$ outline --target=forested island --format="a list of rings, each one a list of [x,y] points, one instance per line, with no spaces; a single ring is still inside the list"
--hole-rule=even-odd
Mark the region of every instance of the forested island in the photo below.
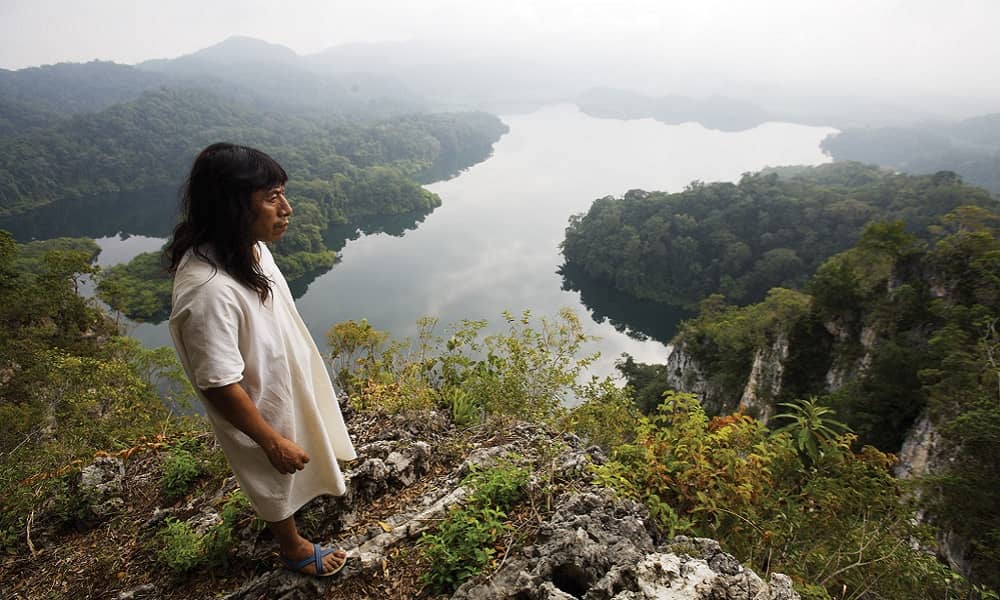
[[[571,217],[562,247],[566,263],[637,298],[691,307],[710,294],[721,293],[734,303],[759,301],[773,287],[800,287],[824,260],[856,243],[864,227],[873,220],[902,220],[909,231],[925,237],[928,226],[961,204],[995,208],[999,203],[984,190],[963,184],[955,174],[945,172],[921,177],[905,176],[858,163],[836,163],[812,167],[776,169],[744,175],[738,183],[693,183],[679,193],[630,191],[621,198],[606,197],[596,200],[586,214]]]

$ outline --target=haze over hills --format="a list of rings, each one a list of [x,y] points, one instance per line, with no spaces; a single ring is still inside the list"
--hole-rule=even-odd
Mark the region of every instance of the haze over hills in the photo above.
[[[599,52],[575,53],[550,40],[546,45],[504,48],[461,46],[442,40],[337,44],[314,54],[299,54],[285,46],[243,36],[234,36],[208,47],[178,57],[149,60],[131,66],[102,62],[53,65],[0,73],[0,100],[21,102],[41,96],[45,101],[31,103],[34,108],[66,113],[95,110],[138,97],[140,92],[163,85],[196,85],[227,93],[267,110],[291,110],[311,114],[326,112],[378,112],[385,114],[431,109],[477,109],[503,113],[516,112],[558,102],[600,102],[608,114],[623,116],[634,112],[637,104],[667,99],[686,102],[702,121],[730,129],[767,119],[846,127],[873,126],[901,126],[929,120],[965,118],[992,111],[1000,104],[988,98],[949,98],[945,89],[938,95],[888,96],[869,89],[798,87],[791,83],[765,81],[763,71],[735,75],[678,61],[663,65],[627,58],[618,47]],[[730,122],[733,110],[744,116]],[[10,120],[6,107],[0,116]]]

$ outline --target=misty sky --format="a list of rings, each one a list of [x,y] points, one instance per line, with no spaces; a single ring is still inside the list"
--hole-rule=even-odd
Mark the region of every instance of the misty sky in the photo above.
[[[110,60],[130,64],[153,58],[171,58],[212,45],[232,35],[245,35],[288,46],[302,55],[349,42],[435,39],[505,48],[521,53],[544,52],[560,55],[609,56],[653,69],[659,63],[738,74],[746,79],[773,82],[833,80],[907,91],[1000,97],[1000,42],[995,28],[1000,21],[1000,0],[572,0],[348,0],[155,0],[0,0],[0,67],[10,69],[68,61]]]

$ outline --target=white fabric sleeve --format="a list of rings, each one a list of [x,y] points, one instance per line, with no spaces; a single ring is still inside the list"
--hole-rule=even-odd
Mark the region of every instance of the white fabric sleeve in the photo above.
[[[221,387],[242,381],[245,365],[239,348],[239,333],[242,311],[236,298],[224,287],[213,287],[194,295],[177,315],[178,329],[195,386],[201,390]]]

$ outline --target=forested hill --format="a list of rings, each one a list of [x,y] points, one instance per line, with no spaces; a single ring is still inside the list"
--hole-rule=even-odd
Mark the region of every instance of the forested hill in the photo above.
[[[163,89],[143,94],[139,99],[112,107],[98,113],[75,116],[44,130],[0,139],[0,214],[19,212],[56,200],[105,192],[134,190],[161,185],[177,185],[199,149],[221,139],[264,147],[281,161],[294,179],[330,181],[337,174],[356,180],[357,170],[382,165],[409,179],[435,166],[436,161],[471,151],[476,157],[472,163],[487,157],[493,142],[507,129],[497,118],[479,113],[421,115],[365,122],[332,116],[324,119],[288,117],[278,113],[262,114],[245,105],[200,89]]]
[[[720,293],[737,304],[760,300],[771,287],[799,287],[825,259],[857,242],[865,225],[874,220],[903,220],[909,231],[921,236],[939,217],[963,204],[995,208],[998,203],[987,191],[961,183],[961,179],[949,171],[925,176],[900,175],[857,163],[836,163],[814,167],[795,167],[744,175],[738,183],[693,183],[680,193],[630,191],[621,198],[606,197],[596,200],[586,214],[571,217],[562,248],[567,263],[635,297],[680,305],[694,305],[709,294]]]
[[[138,72],[163,77],[182,84],[208,87],[220,94],[242,100],[261,110],[280,110],[301,115],[350,114],[356,116],[389,115],[428,110],[429,103],[400,82],[390,77],[369,72],[333,73],[317,68],[309,58],[298,55],[289,48],[246,37],[234,36],[212,46],[178,58],[148,61],[135,65]]]
[[[906,127],[850,128],[828,137],[821,144],[823,150],[838,160],[849,160],[869,162],[915,174],[931,173],[944,169],[955,171],[967,182],[981,186],[995,193],[1000,193],[1000,112],[955,122],[934,122]]]
[[[116,104],[137,98],[142,92],[155,88],[168,82],[168,78],[158,73],[143,71],[130,66],[102,61],[94,61],[87,63],[63,63],[13,71],[0,69],[0,104],[18,103],[46,113],[55,118],[62,116],[102,110]]]
[[[765,420],[798,399],[812,398],[802,406],[815,424],[827,419],[843,422],[858,436],[858,441],[902,456],[896,473],[917,478],[924,516],[948,532],[937,549],[965,573],[995,588],[1000,585],[997,492],[1000,488],[1000,392],[996,358],[1000,345],[997,326],[1000,321],[1000,214],[975,207],[962,207],[942,218],[926,242],[904,232],[902,222],[870,224],[856,246],[825,261],[801,291],[775,288],[758,304],[740,307],[728,305],[718,296],[703,301],[700,316],[685,323],[673,341],[675,349],[666,365],[644,365],[627,359],[620,365],[636,392],[636,402],[648,411],[658,404],[665,390],[699,390],[700,400],[710,413],[747,412]]]
[[[0,69],[0,134],[6,134],[2,123],[10,117],[8,106],[26,106],[53,121],[75,114],[96,112],[117,104],[137,99],[142,93],[162,87],[202,87],[227,98],[241,101],[259,110],[279,110],[286,113],[315,116],[336,113],[360,116],[385,116],[427,110],[427,101],[390,77],[369,73],[330,73],[314,67],[311,61],[287,48],[248,38],[234,37],[215,45],[181,57],[148,61],[134,66],[102,61],[83,63],[62,63],[13,71]]]
[[[100,194],[179,186],[198,150],[220,139],[265,148],[290,172],[288,190],[296,206],[295,227],[276,248],[276,259],[291,282],[332,266],[335,254],[323,242],[322,234],[329,226],[364,217],[428,211],[441,202],[418,182],[447,177],[490,156],[493,144],[508,129],[497,117],[483,113],[433,113],[364,120],[333,115],[323,118],[296,117],[258,111],[201,89],[162,89],[94,114],[76,115],[48,128],[0,140],[0,216],[27,212],[49,203],[71,201]],[[143,255],[132,265],[110,273],[101,290],[112,305],[137,318],[161,318],[169,299],[169,285],[155,256]]]

